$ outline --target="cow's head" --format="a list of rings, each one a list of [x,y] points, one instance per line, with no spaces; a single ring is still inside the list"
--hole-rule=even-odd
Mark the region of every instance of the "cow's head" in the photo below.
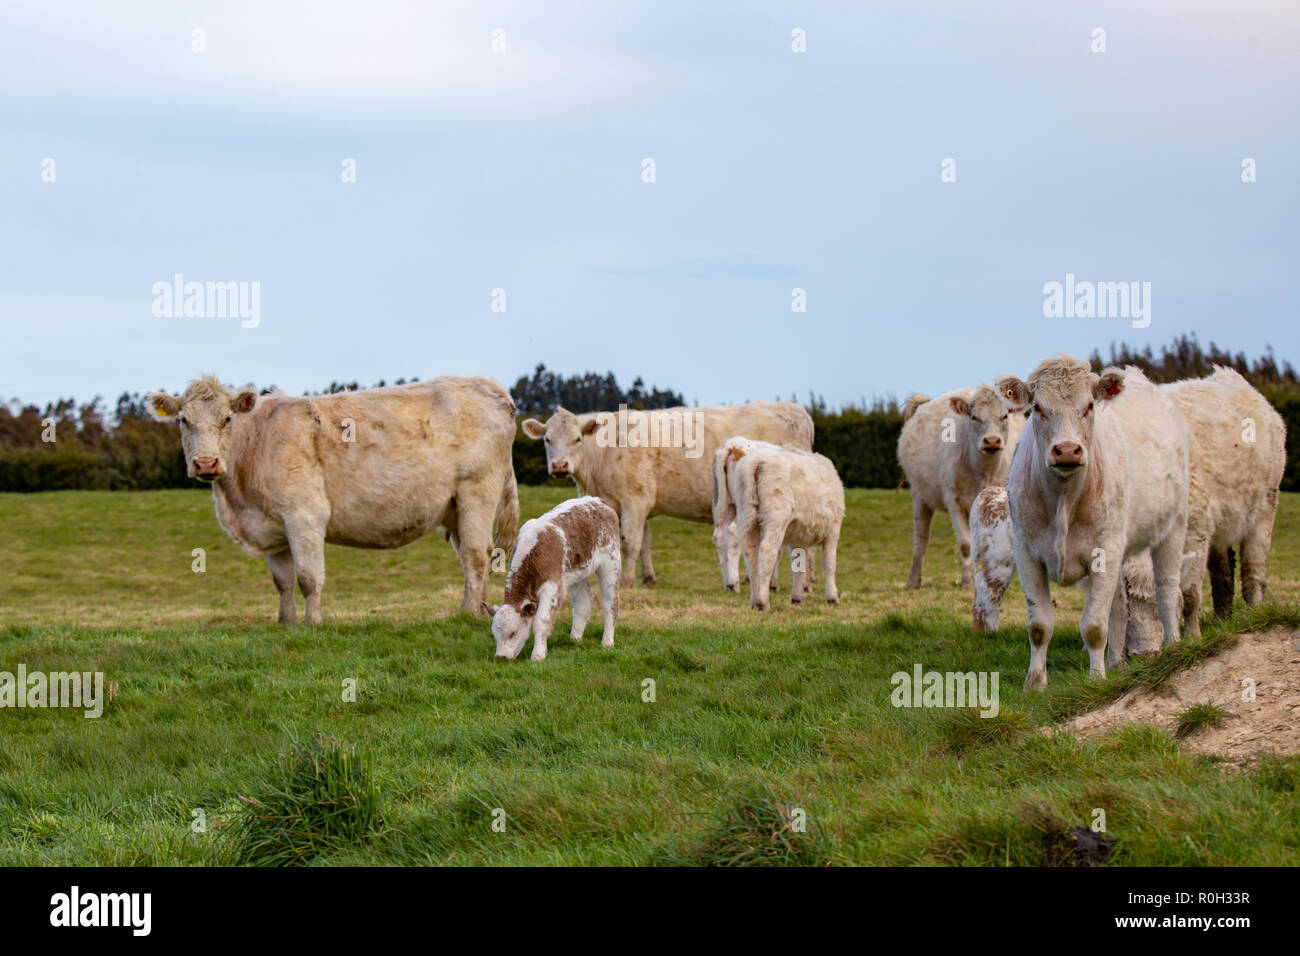
[[[1012,375],[997,379],[996,388],[1008,403],[1026,405],[1031,408],[1030,425],[1037,452],[1044,468],[1063,479],[1068,479],[1086,469],[1094,428],[1097,403],[1108,401],[1120,394],[1124,387],[1124,373],[1116,368],[1107,368],[1099,376],[1086,364],[1067,355],[1042,361],[1025,383]]]
[[[560,478],[576,477],[582,473],[582,468],[584,448],[598,429],[599,423],[595,418],[582,423],[577,416],[565,409],[559,407],[549,420],[544,424],[535,419],[527,419],[522,424],[523,433],[534,439],[542,439],[546,449],[548,471],[552,477]]]
[[[250,388],[235,392],[226,388],[213,378],[209,377],[192,382],[182,396],[176,397],[164,392],[156,392],[148,395],[147,406],[157,420],[178,423],[189,476],[208,482],[215,480],[227,472],[234,428],[235,416],[250,413],[257,404],[258,394]]]
[[[951,411],[967,420],[968,426],[966,430],[969,456],[972,460],[978,460],[980,456],[996,457],[1008,446],[1012,407],[999,399],[997,394],[988,385],[982,385],[974,391],[969,400],[958,397],[950,398]]]
[[[528,601],[517,609],[508,603],[500,606],[495,612],[492,622],[492,632],[496,647],[496,658],[511,660],[518,656],[529,638],[533,618],[537,610],[536,601]]]

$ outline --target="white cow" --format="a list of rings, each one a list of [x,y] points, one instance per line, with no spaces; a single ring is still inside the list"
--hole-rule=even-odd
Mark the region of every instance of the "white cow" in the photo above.
[[[1045,689],[1047,682],[1046,663],[1054,622],[1049,581],[1070,584],[1084,580],[1087,592],[1079,628],[1088,651],[1091,675],[1105,677],[1107,634],[1125,631],[1124,602],[1116,600],[1123,587],[1121,570],[1124,560],[1151,548],[1158,611],[1166,643],[1179,640],[1180,597],[1179,580],[1187,522],[1190,444],[1187,423],[1175,400],[1152,385],[1138,369],[1106,369],[1100,376],[1071,356],[1043,360],[1025,382],[1011,375],[998,379],[997,388],[1012,405],[1032,407],[1030,422],[1010,466],[1007,487],[1014,532],[1017,571],[1027,597],[1031,659],[1025,689]],[[1111,665],[1122,660],[1124,641],[1111,641]]]
[[[835,578],[837,547],[845,510],[845,491],[833,464],[823,455],[736,436],[727,442],[722,453],[722,469],[717,494],[725,499],[716,513],[715,539],[734,518],[750,576],[751,606],[762,611],[769,607],[769,580],[782,547],[806,550],[821,547],[826,601],[833,605],[840,602]],[[805,572],[794,565],[791,601],[797,605],[804,598]]]
[[[1229,548],[1241,555],[1243,596],[1248,606],[1262,602],[1266,584],[1266,568],[1285,463],[1285,424],[1269,402],[1235,370],[1218,367],[1210,377],[1158,386],[1178,403],[1188,423],[1191,448],[1189,500],[1186,549],[1197,554],[1197,560],[1186,567],[1182,582],[1184,626],[1189,634],[1198,634],[1202,586],[1208,561],[1217,558],[1219,566],[1227,566],[1226,587],[1217,582],[1215,612],[1224,617],[1231,613],[1232,571],[1227,558]]]
[[[520,512],[510,450],[515,432],[514,403],[506,389],[491,379],[447,376],[407,385],[311,397],[272,394],[260,398],[255,390],[232,391],[211,377],[192,382],[180,397],[157,391],[148,397],[148,407],[158,420],[178,423],[189,475],[212,484],[218,523],[250,555],[266,557],[279,597],[279,622],[297,622],[293,591],[295,578],[304,596],[307,623],[321,624],[326,542],[361,548],[396,548],[443,529],[462,563],[465,583],[462,610],[485,613],[487,580],[493,544],[505,550],[513,544]]]
[[[981,491],[972,507],[970,521],[975,590],[973,625],[978,632],[995,632],[998,628],[1000,609],[1007,589],[1015,573],[1014,535],[1006,487],[990,486]],[[1152,564],[1148,551],[1124,561],[1123,569],[1124,589],[1115,599],[1125,601],[1127,620],[1125,641],[1128,654],[1151,654],[1159,650],[1163,637],[1157,612]],[[1195,555],[1184,555],[1184,569]]]
[[[906,586],[913,589],[921,586],[922,563],[927,548],[933,514],[940,509],[949,513],[957,540],[962,569],[961,586],[970,587],[971,579],[969,512],[976,496],[985,485],[1003,485],[1009,462],[1024,423],[1023,410],[1011,408],[987,385],[974,389],[957,389],[932,400],[923,395],[912,395],[903,406],[904,425],[898,442],[898,458],[913,493],[913,562]]]

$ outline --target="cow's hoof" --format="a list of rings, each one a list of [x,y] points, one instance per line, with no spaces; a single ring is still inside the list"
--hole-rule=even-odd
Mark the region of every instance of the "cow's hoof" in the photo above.
[[[768,610],[769,605],[766,603],[757,603],[751,602],[751,608],[757,611],[762,612]]]
[[[653,576],[644,576],[641,583],[643,588],[654,588],[656,585],[656,578]]]
[[[791,597],[791,605],[798,605],[802,603],[803,599],[802,597]]]
[[[914,590],[920,589],[921,583],[919,579],[914,580],[910,579],[905,583],[905,589]]]
[[[738,585],[725,585],[724,590],[731,593],[739,593],[740,589]]]
[[[769,585],[769,592],[774,593],[778,590],[779,585],[774,583]]]
[[[1048,683],[1046,671],[1036,672],[1030,671],[1026,678],[1023,689],[1026,691],[1035,691],[1040,692],[1045,691]]]
[[[826,599],[826,603],[832,606],[836,606],[840,604],[840,600],[838,596],[834,597],[830,597]]]

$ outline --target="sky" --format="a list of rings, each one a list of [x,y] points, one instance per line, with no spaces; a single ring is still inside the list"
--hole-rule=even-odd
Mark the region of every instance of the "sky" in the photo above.
[[[637,376],[703,404],[820,394],[831,405],[973,385],[1063,351],[1082,356],[1120,341],[1157,348],[1184,333],[1254,356],[1266,348],[1300,365],[1300,183],[1300,7],[1291,0],[1113,2],[842,2],[742,0],[410,3],[5,0],[0,22],[0,398],[36,402],[182,387],[202,374],[299,393],[339,382],[482,373],[510,385],[540,362],[565,374],[612,371],[625,387]],[[160,315],[158,283],[231,281],[259,294],[256,321],[217,315]],[[1075,281],[1139,283],[1147,315],[1045,315],[1045,285]]]

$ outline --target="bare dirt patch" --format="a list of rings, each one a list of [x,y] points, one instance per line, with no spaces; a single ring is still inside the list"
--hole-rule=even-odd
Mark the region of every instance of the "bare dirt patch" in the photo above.
[[[1221,756],[1227,765],[1239,768],[1261,754],[1290,755],[1300,753],[1300,631],[1275,631],[1241,634],[1238,643],[1196,666],[1177,673],[1159,688],[1137,687],[1113,702],[1059,726],[1087,739],[1131,723],[1148,723],[1174,735],[1181,715],[1196,705],[1212,704],[1224,713],[1220,725],[1203,727],[1188,734],[1182,742],[1191,752]],[[1254,681],[1254,701],[1242,698],[1249,685],[1247,681]]]

